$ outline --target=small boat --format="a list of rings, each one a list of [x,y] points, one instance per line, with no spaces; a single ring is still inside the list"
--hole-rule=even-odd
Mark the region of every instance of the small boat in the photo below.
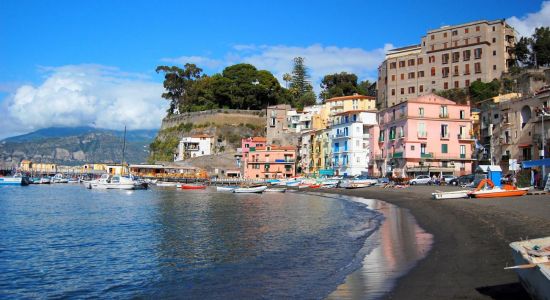
[[[322,188],[335,188],[337,187],[337,183],[333,183],[327,184],[324,183],[321,187]]]
[[[158,183],[157,181],[155,185],[159,187],[172,187],[177,186],[177,183],[175,182],[167,182],[159,181]]]
[[[233,193],[260,193],[264,192],[267,188],[267,186],[257,186],[253,187],[241,187],[234,189]]]
[[[188,190],[201,190],[206,189],[206,185],[202,185],[188,184],[182,184],[181,187],[181,189]]]
[[[528,188],[518,188],[511,185],[503,184],[502,187],[496,187],[493,182],[489,179],[482,179],[475,190],[471,193],[472,197],[479,198],[492,198],[503,197],[522,196],[528,193]],[[489,187],[487,189],[486,185]]]
[[[37,182],[40,184],[49,184],[51,183],[51,179],[48,177],[41,177],[39,181]]]
[[[311,184],[307,184],[303,183],[298,185],[297,184],[298,189],[308,188],[310,185]]]
[[[67,182],[68,183],[80,183],[80,179],[78,178],[69,178]]]
[[[61,173],[57,173],[56,175],[51,178],[51,182],[54,183],[68,183],[68,179],[65,178]]]
[[[0,177],[0,185],[19,185],[24,186],[29,185],[30,181],[28,178],[28,177],[23,176],[20,174],[16,174],[10,177]]]
[[[301,183],[301,181],[295,180],[293,181],[287,181],[286,184],[287,187],[298,187]]]
[[[308,186],[309,188],[314,189],[320,188],[322,185],[320,184],[312,184]]]
[[[447,199],[469,198],[470,194],[473,191],[469,190],[460,190],[458,191],[451,191],[447,192],[437,191],[434,193],[432,193],[432,198],[436,200]]]
[[[514,269],[527,292],[531,295],[533,299],[550,299],[550,236],[542,238],[513,242],[509,245],[512,249],[514,259],[516,266],[508,267],[504,269]]]
[[[217,186],[216,189],[218,192],[232,192],[237,188],[239,187],[236,186]]]
[[[130,178],[117,175],[112,176],[108,174],[104,174],[97,180],[93,180],[88,183],[87,187],[90,189],[108,189],[129,190],[134,190],[136,186],[136,182]]]
[[[265,189],[265,192],[282,193],[286,192],[286,188],[269,188]]]

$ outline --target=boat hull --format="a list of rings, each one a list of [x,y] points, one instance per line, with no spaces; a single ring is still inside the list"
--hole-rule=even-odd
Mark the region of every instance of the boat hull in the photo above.
[[[536,267],[521,269],[515,269],[520,281],[528,293],[535,299],[550,299],[550,263],[547,263],[535,266]],[[546,238],[527,240],[510,243],[515,264],[521,265],[534,263],[525,257],[525,248],[531,249],[535,245],[550,245],[550,237],[546,237]]]
[[[237,193],[260,193],[264,192],[267,188],[267,186],[259,186],[259,187],[241,188],[237,188],[232,192]]]
[[[90,187],[88,188],[95,189],[109,189],[128,190],[133,190],[135,189],[135,185],[133,184],[120,184],[100,183],[90,183]]]
[[[182,184],[181,189],[188,190],[201,190],[206,189],[206,186],[202,185],[183,185]]]
[[[264,190],[266,191],[264,192],[277,193],[282,193],[286,192],[286,188],[268,188]]]
[[[7,177],[3,177],[1,178],[0,179],[0,185],[22,185],[22,178],[15,178]]]
[[[448,199],[452,199],[469,198],[470,192],[472,191],[454,191],[450,192],[440,192],[432,193],[432,198],[437,200]]]
[[[503,190],[501,191],[484,191],[476,192],[472,193],[472,196],[476,198],[494,198],[507,197],[522,196],[528,193],[527,192],[526,190]]]
[[[228,186],[220,186],[216,187],[216,189],[218,192],[232,192],[238,187]]]

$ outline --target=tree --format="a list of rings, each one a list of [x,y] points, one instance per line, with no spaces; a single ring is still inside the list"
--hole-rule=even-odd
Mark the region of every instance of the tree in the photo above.
[[[165,72],[165,79],[163,84],[166,92],[162,94],[162,97],[170,101],[170,106],[168,110],[168,115],[173,114],[176,108],[185,111],[191,106],[192,99],[189,96],[190,93],[195,80],[201,78],[202,69],[198,68],[195,64],[185,64],[183,69],[175,66],[170,67],[166,66],[158,66],[156,69],[156,73]]]
[[[488,83],[484,83],[480,81],[475,81],[470,85],[469,90],[470,98],[474,103],[494,97],[499,95],[500,87],[500,83],[496,78],[494,80]]]
[[[292,76],[290,74],[286,73],[283,75],[283,79],[285,82],[285,86],[287,90],[289,87],[289,83],[292,79]]]
[[[323,89],[319,95],[323,102],[331,98],[335,97],[353,95],[354,93],[358,93],[357,79],[356,75],[351,73],[341,72],[342,73],[337,73],[325,75],[322,80],[320,86]]]
[[[529,38],[523,37],[516,44],[514,48],[514,53],[517,61],[524,65],[529,66],[533,65],[533,63],[531,59],[531,52],[530,48],[531,42]]]
[[[304,63],[304,58],[300,57],[296,57],[293,61],[294,61],[294,66],[292,72],[292,78],[290,84],[290,88],[291,92],[294,96],[294,103],[302,102],[306,94],[308,94],[306,98],[310,99],[310,94],[314,89],[309,81],[309,77],[307,69]]]
[[[376,82],[371,83],[369,80],[367,80],[359,82],[358,86],[358,90],[359,94],[363,95],[372,96],[376,97]]]
[[[534,54],[533,60],[534,60],[537,66],[550,66],[550,27],[541,27],[535,29],[535,33],[533,35],[531,39],[532,44],[531,45],[532,50]]]
[[[454,88],[456,89],[442,90],[438,91],[434,94],[436,94],[447,99],[454,101],[460,104],[465,104],[468,99],[469,95],[468,94],[468,90],[464,88]]]

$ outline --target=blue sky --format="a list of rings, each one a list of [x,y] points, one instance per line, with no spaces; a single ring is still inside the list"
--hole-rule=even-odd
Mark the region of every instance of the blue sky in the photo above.
[[[362,79],[375,79],[377,66],[388,48],[418,43],[427,30],[481,19],[513,19],[519,30],[526,32],[541,24],[550,25],[550,4],[539,1],[342,1],[58,1],[15,1],[0,1],[0,112],[10,117],[10,125],[2,126],[0,137],[53,125],[84,125],[93,123],[105,127],[118,127],[129,122],[137,128],[159,126],[165,103],[160,100],[162,76],[154,73],[156,65],[195,62],[209,73],[217,72],[232,63],[249,62],[271,71],[277,76],[290,71],[291,57],[299,55],[305,56],[315,84],[325,74],[342,71],[355,72]],[[131,122],[131,118],[140,118],[142,112],[146,112],[147,122]],[[120,122],[109,121],[110,115],[119,115]],[[143,105],[139,111],[132,111],[138,105]],[[121,110],[102,116],[109,110]],[[37,107],[26,116],[30,107]],[[96,109],[84,108],[88,104]]]

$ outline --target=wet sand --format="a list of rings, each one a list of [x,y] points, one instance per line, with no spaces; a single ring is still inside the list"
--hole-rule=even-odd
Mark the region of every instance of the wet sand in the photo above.
[[[417,263],[412,270],[398,280],[396,286],[385,297],[391,299],[530,299],[519,283],[514,271],[502,269],[513,264],[509,243],[517,240],[541,237],[550,235],[550,195],[487,199],[465,199],[431,200],[431,193],[436,190],[457,190],[452,187],[415,186],[403,189],[384,189],[376,187],[351,190],[327,190],[325,192],[383,200],[409,210],[420,227],[434,236],[432,248],[426,257]],[[349,298],[362,298],[359,291]]]

